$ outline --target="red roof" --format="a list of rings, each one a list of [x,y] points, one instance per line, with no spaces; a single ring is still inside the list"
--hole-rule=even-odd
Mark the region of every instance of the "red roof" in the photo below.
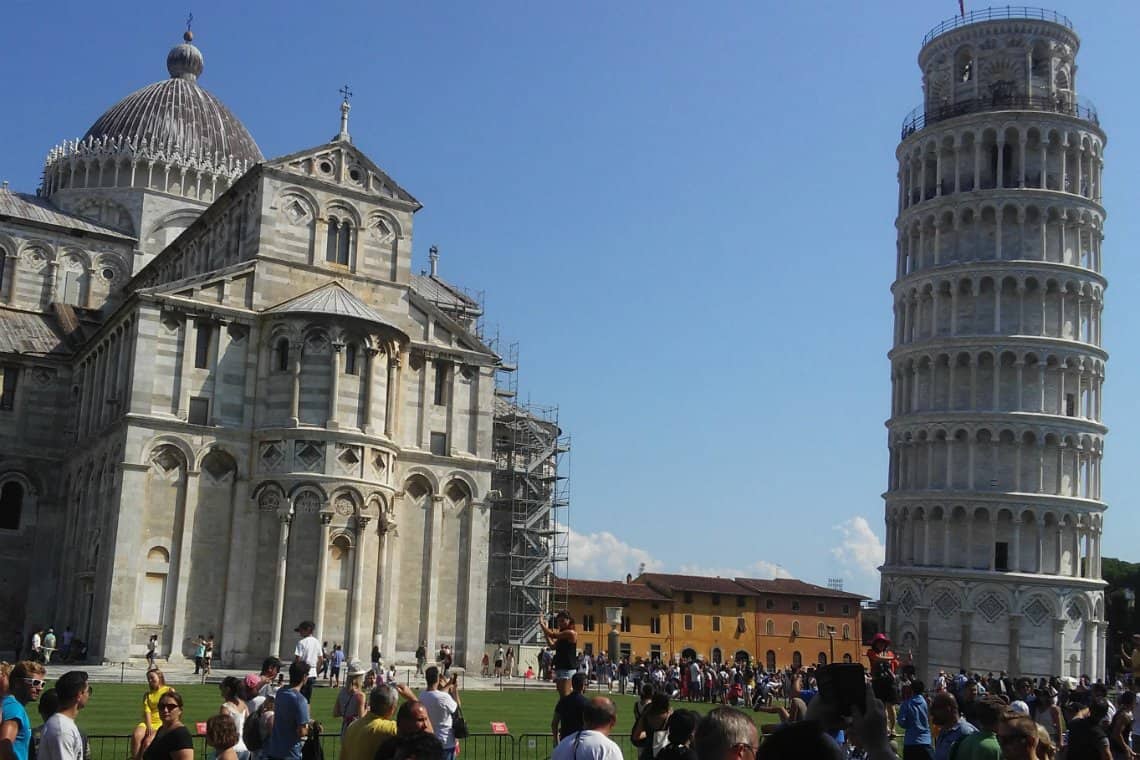
[[[633,599],[657,601],[669,601],[668,597],[663,595],[649,586],[638,583],[627,583],[620,581],[606,581],[567,579],[563,580],[559,579],[556,584],[560,592],[564,586],[569,596],[579,596],[624,599]]]
[[[840,591],[807,583],[797,579],[782,578],[776,579],[753,579],[737,578],[737,583],[759,594],[792,595],[801,596],[866,600],[868,597],[848,592]]]
[[[633,583],[644,583],[655,587],[663,593],[671,595],[675,591],[684,591],[728,595],[755,596],[753,590],[736,583],[733,579],[725,578],[675,574],[653,573],[642,573]]]

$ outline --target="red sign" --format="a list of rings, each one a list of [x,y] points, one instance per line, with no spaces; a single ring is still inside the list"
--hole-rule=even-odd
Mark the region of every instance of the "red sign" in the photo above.
[[[506,722],[491,722],[490,725],[492,734],[500,735],[509,733],[509,732]]]
[[[207,726],[206,722],[196,722],[196,728],[198,735],[205,735],[207,732]]]

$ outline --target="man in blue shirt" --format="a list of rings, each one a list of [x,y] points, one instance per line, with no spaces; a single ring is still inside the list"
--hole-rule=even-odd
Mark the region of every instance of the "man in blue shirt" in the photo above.
[[[301,689],[308,679],[309,665],[303,661],[296,661],[289,667],[289,686],[278,690],[275,697],[274,720],[273,728],[263,754],[271,760],[301,760],[303,739],[307,736],[309,719],[309,703],[301,693]]]
[[[6,676],[8,693],[0,704],[0,760],[28,760],[32,733],[29,720],[24,705],[38,700],[43,690],[45,673],[43,665],[30,661],[19,662]],[[0,671],[0,681],[5,680],[5,675]]]
[[[930,717],[933,724],[938,726],[940,730],[934,753],[934,760],[949,760],[954,746],[960,739],[978,731],[975,727],[959,715],[957,702],[950,692],[940,692],[934,696],[930,709]]]
[[[903,701],[899,708],[896,724],[905,729],[903,745],[903,760],[932,760],[933,752],[927,705],[924,694],[925,690],[924,685],[919,679],[904,683],[902,694]]]

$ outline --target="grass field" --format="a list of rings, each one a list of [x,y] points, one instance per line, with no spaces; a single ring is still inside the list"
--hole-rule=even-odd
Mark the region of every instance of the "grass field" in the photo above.
[[[553,690],[468,691],[461,694],[465,717],[473,733],[489,733],[491,721],[505,721],[513,735],[549,733],[551,717],[556,698]],[[141,719],[141,705],[146,685],[95,683],[92,697],[87,707],[79,716],[79,726],[90,735],[127,735]],[[190,726],[217,713],[222,700],[216,685],[185,685],[178,687],[185,700],[184,722]],[[312,717],[322,721],[330,733],[339,732],[339,720],[331,717],[336,694],[333,689],[317,687],[313,692]],[[633,696],[612,694],[618,709],[618,727],[625,731],[632,727]],[[695,703],[683,705],[704,714],[714,705]],[[769,722],[774,716],[756,713],[758,723]],[[38,716],[30,709],[33,725],[39,724]]]

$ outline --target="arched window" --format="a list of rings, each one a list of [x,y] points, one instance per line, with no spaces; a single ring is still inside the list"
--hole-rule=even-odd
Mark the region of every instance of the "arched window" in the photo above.
[[[280,338],[276,344],[276,369],[280,372],[288,372],[290,369],[289,365],[290,355],[290,348],[288,338]]]
[[[794,651],[792,658],[792,665],[797,668],[802,667],[802,654],[798,651]]]
[[[169,553],[164,547],[154,546],[147,552],[143,581],[139,601],[139,623],[146,625],[162,625],[164,621],[169,570]]]
[[[817,626],[817,638],[823,638],[827,637],[827,632],[825,624],[821,622]]]
[[[827,654],[823,652],[818,652],[817,663],[822,666],[827,664]]]
[[[957,53],[955,60],[955,80],[958,82],[968,82],[972,81],[974,77],[973,64],[973,52],[968,48],[964,48]]]
[[[345,373],[349,375],[357,375],[357,346],[353,343],[348,343],[345,348]]]
[[[847,653],[843,655],[843,662],[849,664],[853,662],[852,657],[850,653]]]
[[[791,634],[793,638],[800,636],[800,625],[799,621],[793,621]]]
[[[346,266],[350,264],[350,255],[352,232],[352,224],[350,220],[343,220],[331,215],[328,221],[326,248],[326,261]]]
[[[776,669],[776,654],[773,649],[766,652],[765,660],[766,670],[773,673]]]
[[[775,631],[774,620],[768,619],[765,623],[765,634],[769,636],[775,635]]]
[[[342,535],[334,539],[330,548],[330,558],[332,562],[330,577],[336,584],[334,588],[345,590],[351,589],[352,570],[351,549],[349,539]]]
[[[19,482],[13,481],[7,481],[0,489],[0,530],[19,530],[24,494],[23,486]]]
[[[712,662],[718,664],[722,662],[722,650],[719,648],[713,648],[711,654]]]
[[[842,628],[842,637],[845,641],[850,639],[850,624],[844,624]]]

